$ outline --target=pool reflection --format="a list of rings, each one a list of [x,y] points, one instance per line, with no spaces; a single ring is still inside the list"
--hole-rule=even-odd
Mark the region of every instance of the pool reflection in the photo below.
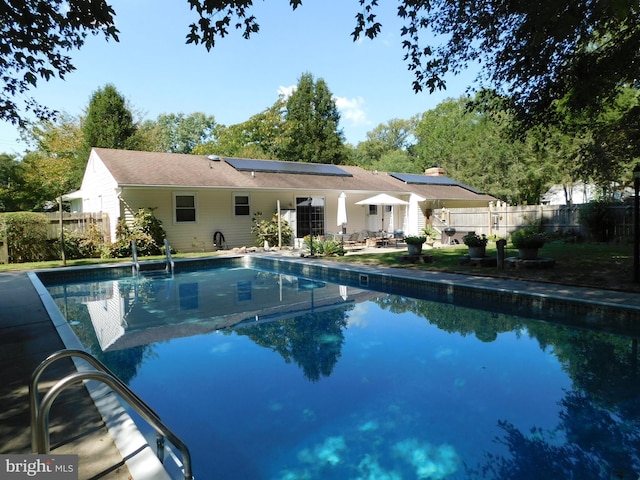
[[[263,431],[263,447],[286,424],[289,436],[279,439],[288,449],[265,450],[263,465],[255,458],[256,471],[275,470],[273,457],[284,458],[276,467],[282,475],[263,478],[297,478],[359,478],[376,470],[381,478],[392,478],[394,471],[427,479],[404,469],[422,451],[424,463],[410,465],[420,473],[428,462],[446,465],[446,478],[523,479],[554,478],[637,478],[640,471],[640,385],[638,339],[621,331],[614,335],[571,326],[329,284],[260,271],[232,270],[230,276],[196,273],[174,278],[145,278],[49,287],[61,311],[67,315],[81,341],[127,382],[145,369],[145,362],[152,363],[157,342],[218,331],[239,350],[225,358],[224,368],[206,368],[207,380],[198,384],[209,396],[202,400],[209,415],[224,412],[210,421],[226,446],[235,442],[242,446]],[[247,342],[277,354],[275,363],[296,365],[295,376],[281,368],[268,379],[243,377],[238,384],[230,373],[228,386],[224,370],[246,361],[245,376],[255,370]],[[245,399],[258,399],[270,409],[251,421],[251,432],[238,426],[244,416],[225,423],[231,413],[223,408]],[[199,474],[207,478],[231,478],[237,462],[205,462],[212,447],[204,441],[209,433],[191,443],[203,442]],[[333,446],[340,461],[329,465],[317,462],[315,445]],[[370,307],[370,328],[355,328],[355,309],[361,303]],[[162,416],[170,419],[177,401],[168,395]],[[200,351],[201,358],[211,362],[210,345]],[[307,416],[297,424],[292,412],[302,410]],[[549,373],[542,370],[553,362],[561,372]],[[285,390],[297,400],[288,404]],[[382,345],[379,358],[374,342]],[[246,405],[255,409],[255,400]],[[342,360],[345,368],[335,368]]]

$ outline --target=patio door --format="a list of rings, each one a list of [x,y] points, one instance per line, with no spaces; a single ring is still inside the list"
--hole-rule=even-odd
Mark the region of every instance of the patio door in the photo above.
[[[302,238],[308,235],[319,236],[325,234],[325,202],[323,197],[296,197],[296,238]]]

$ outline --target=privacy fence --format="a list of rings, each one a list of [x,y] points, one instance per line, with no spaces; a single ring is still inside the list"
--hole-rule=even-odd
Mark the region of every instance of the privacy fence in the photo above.
[[[434,211],[434,218],[433,225],[441,231],[447,227],[453,227],[456,231],[456,239],[470,231],[474,231],[478,234],[494,235],[505,238],[513,231],[520,227],[540,222],[545,232],[566,234],[573,233],[579,234],[589,239],[589,233],[584,226],[579,223],[581,205],[555,205],[511,206],[501,202],[496,202],[487,207],[473,208],[453,208]],[[633,208],[629,205],[616,205],[607,206],[608,218],[606,229],[606,239],[618,241],[633,238]],[[443,241],[447,239],[445,235]]]
[[[20,261],[34,261],[34,259],[46,258],[50,253],[47,246],[60,239],[61,225],[67,233],[85,234],[93,227],[106,243],[110,238],[110,220],[108,214],[98,213],[63,213],[62,218],[59,212],[39,214],[16,213],[7,215],[23,215],[22,220],[16,220],[14,224],[21,233],[14,232],[7,238],[0,238],[0,263],[6,263]],[[38,216],[39,220],[23,216],[33,215]]]
[[[66,232],[81,233],[86,233],[90,226],[94,226],[101,235],[106,242],[110,239],[110,222],[109,215],[105,213],[73,213],[63,212],[62,219],[62,224]],[[61,220],[59,211],[45,214],[49,220],[47,235],[49,239],[55,239],[60,237],[60,232]]]

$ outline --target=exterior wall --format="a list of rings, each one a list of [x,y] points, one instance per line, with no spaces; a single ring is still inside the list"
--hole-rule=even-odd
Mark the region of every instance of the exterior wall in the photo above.
[[[221,231],[229,248],[255,245],[255,236],[251,233],[252,219],[256,213],[261,212],[264,219],[268,219],[277,211],[278,199],[282,210],[295,208],[295,197],[305,197],[311,195],[325,198],[325,233],[336,233],[340,230],[337,224],[337,205],[339,193],[331,192],[261,191],[255,191],[208,189],[124,187],[121,194],[123,202],[123,216],[127,222],[131,222],[135,213],[139,208],[152,208],[156,217],[162,222],[171,246],[181,252],[210,251],[214,249],[213,234],[217,231]],[[196,221],[192,223],[176,222],[174,216],[174,194],[194,194],[196,198]],[[365,207],[353,203],[365,197],[361,195],[356,199],[347,199],[347,228],[349,233],[365,230]],[[250,200],[250,216],[234,216],[234,194],[248,195]],[[402,225],[402,218],[395,221]]]
[[[101,212],[109,215],[110,225],[110,237],[113,242],[115,239],[115,232],[117,223],[120,217],[120,203],[118,197],[117,183],[100,158],[92,150],[87,166],[81,187],[81,191],[83,195],[82,202],[82,212]]]

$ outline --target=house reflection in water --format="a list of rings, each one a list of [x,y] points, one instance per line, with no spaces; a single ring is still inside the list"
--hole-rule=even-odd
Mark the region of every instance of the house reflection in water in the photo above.
[[[221,271],[201,271],[170,276],[153,275],[53,287],[49,289],[61,312],[72,311],[71,305],[83,304],[86,308],[101,349],[105,351],[124,349],[169,339],[200,334],[223,329],[240,328],[247,325],[291,318],[332,309],[348,307],[358,301],[379,297],[380,293],[279,274],[247,269],[232,269]]]

